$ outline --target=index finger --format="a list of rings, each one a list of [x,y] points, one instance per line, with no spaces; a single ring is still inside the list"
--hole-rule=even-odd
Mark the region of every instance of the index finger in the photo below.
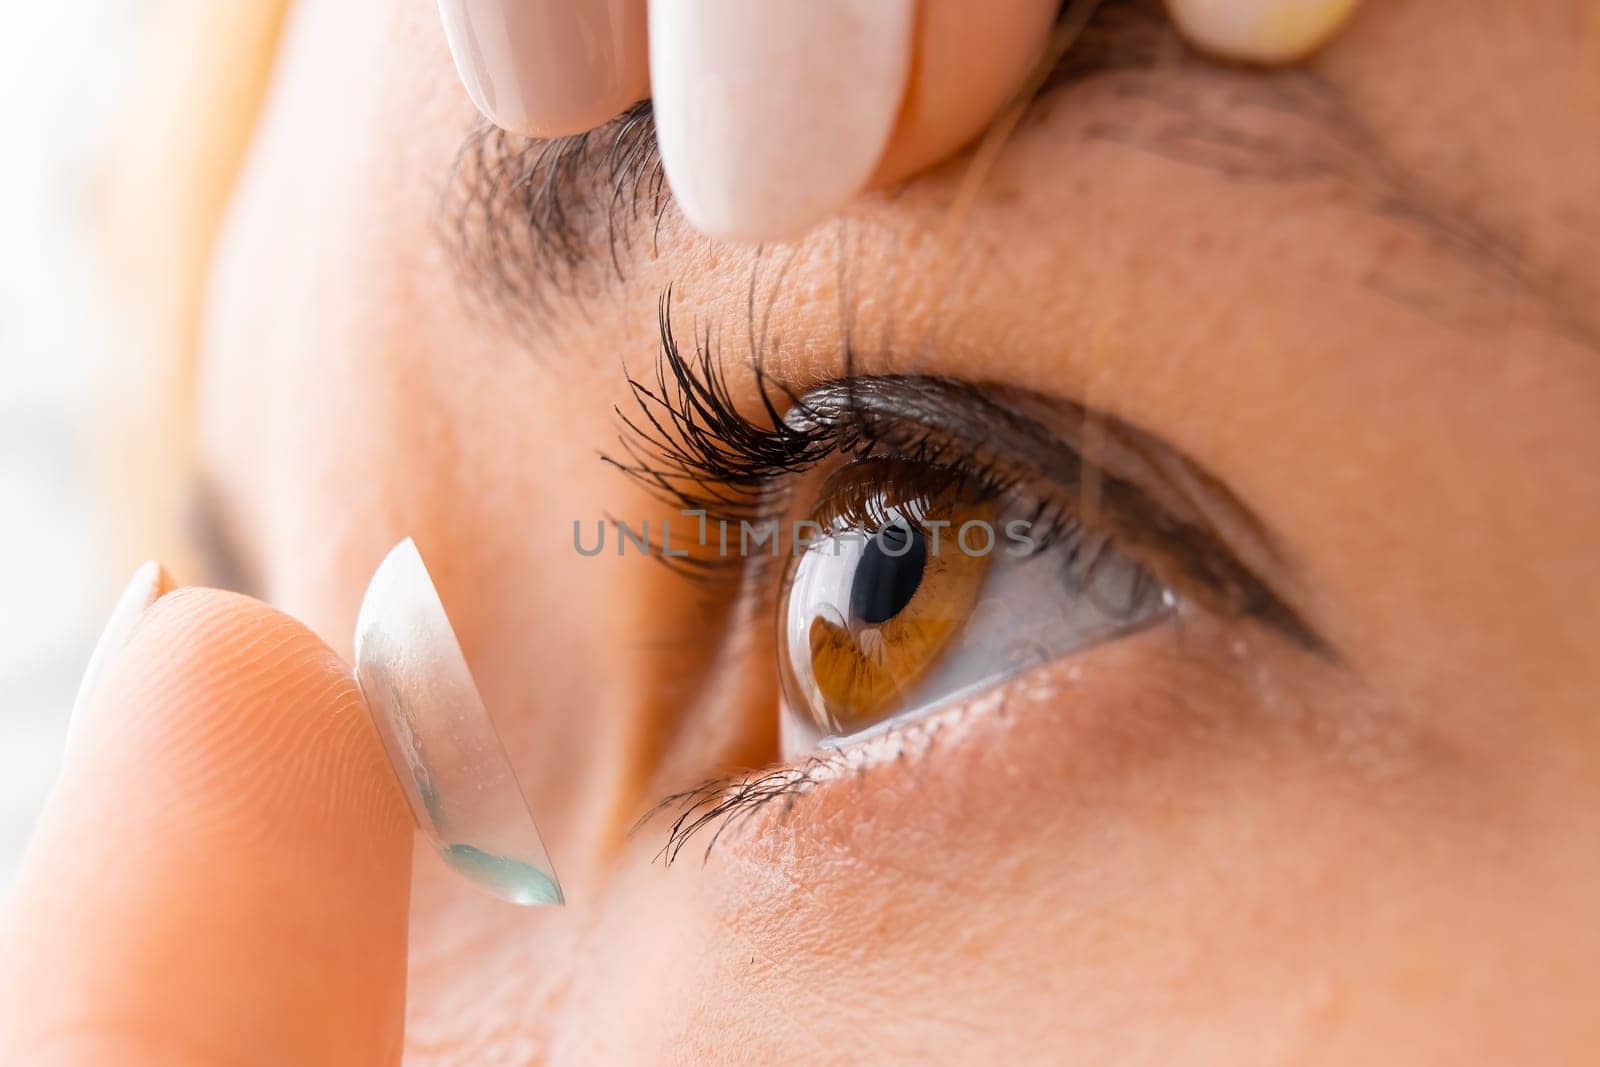
[[[80,713],[62,775],[26,859],[0,938],[0,1044],[5,1062],[40,1064],[172,1063],[369,1064],[398,1062],[402,1037],[412,824],[355,682],[340,659],[304,626],[256,601],[210,590],[187,589],[156,599],[103,670]]]

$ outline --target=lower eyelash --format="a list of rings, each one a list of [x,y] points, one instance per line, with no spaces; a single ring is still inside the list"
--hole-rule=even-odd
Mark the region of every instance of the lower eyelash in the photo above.
[[[703,863],[724,833],[773,802],[782,801],[787,808],[818,784],[817,771],[827,763],[824,757],[816,756],[799,765],[789,765],[737,778],[713,779],[665,798],[635,825],[634,832],[664,813],[676,811],[666,841],[653,858],[670,867],[688,841],[708,827],[717,826],[704,848]]]
[[[864,761],[851,749],[835,749],[807,756],[803,761],[737,775],[714,778],[664,798],[637,821],[630,831],[630,837],[663,816],[672,816],[665,842],[652,858],[667,867],[675,863],[690,840],[711,829],[700,859],[705,862],[724,835],[779,804],[778,818],[786,817],[796,803],[816,789],[844,784],[847,778],[863,776],[892,762],[902,762],[914,753],[921,757],[943,735],[947,720],[937,718],[902,726],[883,736],[895,742],[894,754]],[[1008,697],[1003,686],[996,689],[986,710],[1005,715]]]

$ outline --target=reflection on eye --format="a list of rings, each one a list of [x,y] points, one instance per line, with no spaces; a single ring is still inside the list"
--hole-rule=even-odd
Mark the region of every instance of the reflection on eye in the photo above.
[[[820,531],[794,563],[780,602],[780,668],[784,691],[786,748],[856,736],[1035,666],[1153,623],[1168,612],[1173,597],[1148,573],[1073,521],[1037,522],[1044,509],[1035,501],[1001,499],[945,468],[897,459],[868,459],[845,466],[825,484],[811,519]]]
[[[827,489],[813,519],[828,537],[798,558],[787,602],[804,609],[788,618],[793,627],[784,645],[788,667],[809,678],[812,702],[831,732],[851,732],[885,714],[933,665],[972,610],[992,557],[993,507],[952,485],[931,493],[918,493],[913,466],[870,460],[844,468]],[[953,550],[955,536],[962,529],[986,531],[970,536],[974,549],[990,548],[984,555]]]

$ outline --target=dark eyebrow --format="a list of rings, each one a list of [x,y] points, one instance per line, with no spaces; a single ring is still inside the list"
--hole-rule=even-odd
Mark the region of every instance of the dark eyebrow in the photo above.
[[[643,100],[609,122],[583,134],[551,139],[528,139],[480,122],[462,146],[445,204],[446,235],[471,291],[490,294],[504,311],[546,310],[553,295],[570,293],[600,265],[618,278],[638,236],[640,218],[652,220],[651,241],[671,201],[657,148],[650,100]]]
[[[1438,272],[1375,268],[1366,285],[1450,326],[1471,329],[1500,323],[1506,293],[1533,298],[1544,307],[1550,330],[1600,349],[1600,316],[1568,286],[1529,267],[1514,236],[1456,207],[1400,164],[1334,85],[1310,68],[1264,71],[1228,67],[1195,54],[1176,35],[1159,0],[1066,0],[1059,25],[1075,32],[1034,86],[1022,123],[1036,121],[1078,83],[1112,78],[1112,96],[1133,109],[1128,119],[1103,120],[1085,134],[1207,170],[1239,183],[1331,182],[1329,195],[1413,231],[1467,272],[1447,283]],[[463,145],[442,215],[467,293],[513,319],[537,319],[558,298],[592,296],[625,277],[626,265],[643,243],[653,256],[671,202],[657,149],[650,102],[645,100],[587,134],[534,141],[482,124]]]

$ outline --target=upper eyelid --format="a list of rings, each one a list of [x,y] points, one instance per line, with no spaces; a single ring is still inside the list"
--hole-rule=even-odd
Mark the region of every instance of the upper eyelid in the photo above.
[[[1204,581],[1211,595],[1232,611],[1268,623],[1311,651],[1331,656],[1332,650],[1316,630],[1240,557],[1240,541],[1254,566],[1284,571],[1282,551],[1266,526],[1226,485],[1166,442],[1132,425],[1067,400],[1004,387],[986,389],[949,379],[884,376],[833,383],[808,393],[804,399],[814,418],[820,407],[847,403],[853,419],[871,411],[885,392],[910,382],[920,410],[911,417],[941,430],[948,440],[981,440],[983,453],[1026,455],[1033,473],[1069,496],[1073,515],[1116,535],[1123,552],[1137,542],[1177,562],[1187,579]],[[1049,426],[1023,411],[990,400],[991,393],[1047,415]],[[1086,516],[1086,487],[1092,480],[1096,516]],[[885,444],[894,445],[893,431],[874,435]]]
[[[896,448],[913,459],[964,466],[993,481],[1007,464],[1054,486],[1070,517],[1112,537],[1119,548],[1193,592],[1202,603],[1269,624],[1307,649],[1336,660],[1332,648],[1258,571],[1284,572],[1282,553],[1264,523],[1219,480],[1158,437],[1071,401],[1007,387],[981,387],[947,378],[899,375],[855,376],[847,363],[845,378],[813,387],[803,395],[767,375],[759,358],[752,363],[755,391],[771,426],[752,421],[741,412],[712,348],[698,339],[695,357],[684,356],[673,335],[670,288],[662,297],[659,315],[662,348],[653,388],[630,378],[639,417],[621,413],[628,462],[602,454],[603,459],[681,510],[702,510],[715,519],[771,518],[774,486],[836,452],[861,454],[860,445]],[[942,434],[939,455],[928,452],[929,430]],[[750,571],[737,556],[723,561],[733,573]],[[780,414],[771,390],[790,402]]]

